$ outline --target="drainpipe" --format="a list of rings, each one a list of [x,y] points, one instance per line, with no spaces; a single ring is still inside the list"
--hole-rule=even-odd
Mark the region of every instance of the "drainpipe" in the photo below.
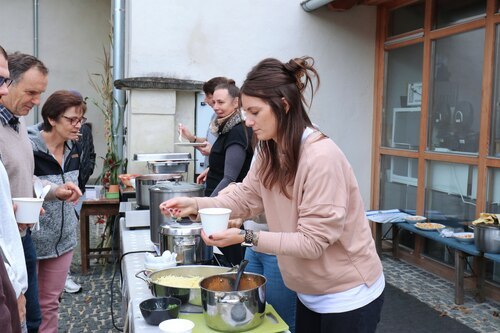
[[[304,1],[300,4],[302,7],[304,11],[309,12],[313,11],[329,3],[335,1],[333,0],[308,0]]]
[[[113,77],[113,81],[123,78],[124,58],[124,49],[125,7],[125,0],[113,0]],[[117,89],[113,84],[113,96],[114,100],[113,107],[113,132],[115,147],[118,154],[118,159],[123,160],[123,138],[124,134],[123,127],[123,116],[125,105],[125,91]]]
[[[39,7],[39,0],[33,0],[33,55],[38,58],[38,54],[39,48],[38,44],[39,34],[38,29]],[[38,105],[34,107],[34,124],[37,124],[39,121],[39,109]]]

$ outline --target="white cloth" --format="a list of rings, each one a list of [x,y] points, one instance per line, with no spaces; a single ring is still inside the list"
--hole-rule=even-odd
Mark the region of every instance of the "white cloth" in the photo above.
[[[12,285],[16,293],[16,297],[26,292],[28,285],[27,273],[23,248],[19,231],[12,206],[12,201],[9,182],[7,173],[3,164],[0,159],[0,246],[5,257],[5,265]]]
[[[358,309],[367,305],[379,297],[385,289],[385,280],[383,272],[371,287],[364,284],[345,291],[331,294],[319,295],[310,295],[297,293],[297,295],[301,302],[309,309],[317,313],[342,313]]]

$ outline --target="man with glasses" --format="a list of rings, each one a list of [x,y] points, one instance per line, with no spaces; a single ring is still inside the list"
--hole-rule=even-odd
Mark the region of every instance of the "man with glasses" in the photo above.
[[[33,107],[40,104],[41,94],[46,90],[48,79],[48,70],[42,62],[33,56],[16,52],[8,56],[8,64],[11,78],[13,82],[8,87],[9,94],[0,98],[0,153],[9,177],[12,197],[33,197],[34,160],[32,146],[29,140],[24,116],[28,115]],[[22,239],[28,275],[28,289],[25,294],[26,298],[27,322],[28,332],[37,332],[41,321],[36,271],[36,252],[31,237],[31,232],[27,225],[18,224],[21,231],[26,230],[26,234]],[[74,184],[69,182],[59,186],[53,185],[45,200],[64,200],[72,202],[76,202],[81,195],[79,188]]]
[[[10,189],[7,173],[0,157],[0,323],[2,323],[2,331],[7,332],[22,332],[21,327],[21,321],[25,322],[25,312],[26,310],[24,294],[28,287],[26,267],[24,260],[20,256],[23,252],[23,247],[14,214]],[[8,94],[8,87],[12,81],[10,78],[7,61],[7,55],[4,49],[0,45],[0,97],[4,96]],[[23,328],[27,329],[24,323]]]

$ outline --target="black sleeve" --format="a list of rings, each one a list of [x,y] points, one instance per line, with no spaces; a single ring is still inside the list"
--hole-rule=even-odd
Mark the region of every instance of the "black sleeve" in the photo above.
[[[246,156],[246,151],[244,147],[239,144],[233,144],[227,147],[226,152],[224,170],[224,174],[223,178],[216,187],[212,193],[211,197],[217,196],[219,191],[227,187],[230,183],[235,181],[240,173],[243,166],[245,162]]]

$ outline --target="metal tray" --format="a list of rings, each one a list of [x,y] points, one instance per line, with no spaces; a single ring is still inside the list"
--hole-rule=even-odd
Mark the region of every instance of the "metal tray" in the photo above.
[[[191,160],[192,158],[191,153],[157,153],[153,154],[134,154],[133,160],[137,161],[155,161],[176,160]]]

